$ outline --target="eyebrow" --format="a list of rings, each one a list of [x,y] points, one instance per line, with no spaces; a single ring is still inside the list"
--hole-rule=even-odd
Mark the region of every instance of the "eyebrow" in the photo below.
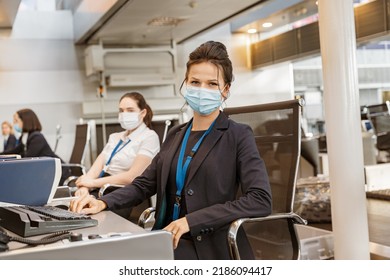
[[[209,80],[206,81],[210,82],[215,82],[219,83],[218,79],[213,79]],[[190,77],[190,79],[199,80],[201,79],[194,77]]]
[[[127,107],[123,108],[119,107],[119,109],[126,110],[136,109],[134,108],[136,107]]]

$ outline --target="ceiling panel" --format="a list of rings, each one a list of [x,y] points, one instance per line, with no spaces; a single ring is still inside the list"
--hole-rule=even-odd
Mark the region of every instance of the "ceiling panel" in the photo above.
[[[192,1],[176,0],[129,0],[114,14],[97,28],[96,26],[92,27],[95,31],[86,38],[85,36],[80,43],[96,43],[100,41],[106,44],[131,45],[137,45],[168,44],[173,40],[179,43],[184,40],[206,29],[226,20],[234,17],[238,13],[251,8],[265,1],[253,0],[196,0]],[[170,17],[182,20],[177,25],[163,26],[153,26],[147,24],[153,19],[159,17]]]
[[[5,28],[12,28],[21,0],[0,0],[0,28],[4,29]]]

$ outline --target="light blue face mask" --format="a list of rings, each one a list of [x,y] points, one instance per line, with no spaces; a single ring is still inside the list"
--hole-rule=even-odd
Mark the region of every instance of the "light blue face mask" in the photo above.
[[[214,111],[221,106],[222,102],[221,94],[219,90],[214,90],[198,87],[186,87],[186,91],[184,97],[187,102],[192,109],[202,115],[209,115]]]
[[[20,134],[22,133],[22,127],[21,129],[19,125],[15,123],[13,127],[15,131],[16,132]]]

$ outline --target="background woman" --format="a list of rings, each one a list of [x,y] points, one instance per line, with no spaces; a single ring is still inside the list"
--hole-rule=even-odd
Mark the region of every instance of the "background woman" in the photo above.
[[[41,132],[42,128],[41,124],[37,116],[33,110],[27,108],[17,111],[14,115],[14,131],[21,134],[16,147],[7,151],[8,154],[19,154],[23,157],[51,157],[60,158],[52,150],[50,146]]]
[[[91,190],[103,187],[106,183],[123,185],[131,183],[136,177],[140,175],[151,162],[153,158],[158,152],[160,148],[159,138],[155,131],[151,129],[151,124],[153,113],[151,109],[141,94],[137,92],[125,93],[120,99],[119,104],[119,122],[124,131],[111,134],[107,143],[103,150],[99,155],[87,173],[77,179],[76,184],[79,189],[76,193],[77,196],[82,196],[88,194]]]
[[[12,125],[7,121],[4,121],[2,124],[2,133],[4,141],[4,144],[3,153],[7,153],[9,150],[13,150],[16,146],[17,142],[17,140],[14,134]]]

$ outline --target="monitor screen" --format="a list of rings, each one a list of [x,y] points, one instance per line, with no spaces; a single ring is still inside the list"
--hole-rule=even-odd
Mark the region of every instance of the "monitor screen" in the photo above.
[[[371,121],[369,120],[362,120],[362,130],[366,132],[373,132],[373,126]]]

